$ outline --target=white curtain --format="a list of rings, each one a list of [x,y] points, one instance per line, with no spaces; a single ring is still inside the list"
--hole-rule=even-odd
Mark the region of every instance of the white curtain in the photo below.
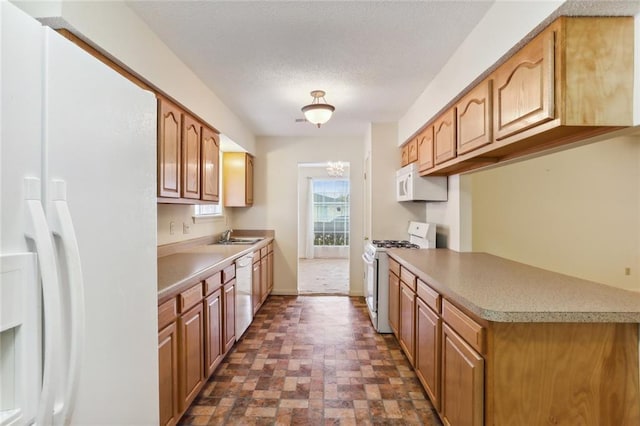
[[[311,177],[307,177],[307,194],[306,217],[306,224],[305,249],[305,258],[310,259],[314,259],[314,224],[313,203],[314,199],[313,190],[313,180]]]

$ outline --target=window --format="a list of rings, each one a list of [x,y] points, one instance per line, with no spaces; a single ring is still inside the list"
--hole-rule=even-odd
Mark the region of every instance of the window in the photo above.
[[[202,205],[195,205],[195,216],[222,216],[222,209],[220,204],[204,204]]]
[[[349,220],[350,198],[350,186],[348,180],[341,180],[334,179],[330,180],[313,180],[313,209],[314,231],[314,246],[349,246]]]
[[[207,222],[219,220],[223,220],[223,210],[221,204],[205,204],[201,205],[195,205],[194,207],[193,222],[196,223]]]

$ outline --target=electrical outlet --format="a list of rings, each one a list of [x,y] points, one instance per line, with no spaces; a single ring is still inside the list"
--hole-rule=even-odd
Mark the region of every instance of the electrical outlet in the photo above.
[[[190,226],[187,222],[183,223],[183,234],[189,234],[190,232]]]
[[[170,223],[170,231],[169,229],[170,235],[174,235],[175,233],[175,223],[176,222],[172,221]]]

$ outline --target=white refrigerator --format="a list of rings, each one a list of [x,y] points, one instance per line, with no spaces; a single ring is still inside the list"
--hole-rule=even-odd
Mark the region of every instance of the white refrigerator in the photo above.
[[[86,425],[157,425],[159,421],[158,394],[157,320],[156,100],[152,93],[144,91],[50,29],[44,27],[10,3],[0,0],[0,135],[0,241],[0,425],[61,424]]]

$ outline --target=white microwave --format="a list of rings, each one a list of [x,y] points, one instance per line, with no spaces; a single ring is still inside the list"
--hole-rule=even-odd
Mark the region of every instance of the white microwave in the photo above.
[[[418,167],[416,163],[412,163],[396,171],[396,201],[447,201],[447,176],[433,176],[421,177],[418,171]]]

